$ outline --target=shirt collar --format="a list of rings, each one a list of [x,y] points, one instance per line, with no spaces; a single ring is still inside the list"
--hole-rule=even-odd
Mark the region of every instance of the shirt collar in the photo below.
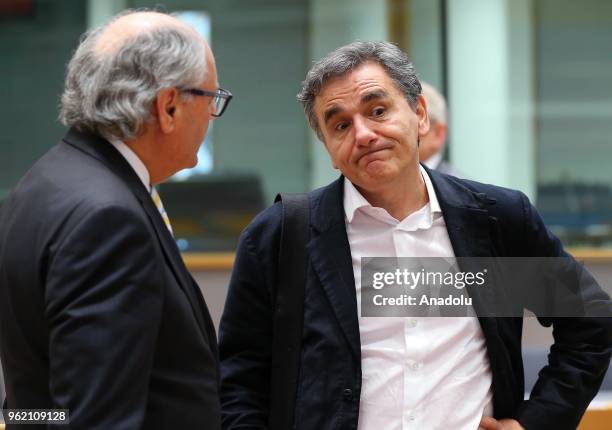
[[[368,207],[373,207],[348,179],[344,177],[344,208],[345,214],[349,223],[352,223],[356,211],[361,208]],[[427,173],[423,167],[419,165],[420,172],[425,184],[429,199],[429,203],[428,203],[430,215],[430,226],[433,222],[435,213],[441,213],[441,209],[432,183]]]
[[[150,191],[151,189],[149,172],[144,164],[140,159],[133,151],[130,147],[123,142],[119,140],[113,139],[109,139],[109,141],[120,153],[125,159],[139,177],[146,189]]]
[[[429,176],[423,166],[419,165],[421,174],[424,180],[429,198],[429,206],[430,204],[432,214],[437,213],[442,213],[441,208],[436,194],[433,185]]]

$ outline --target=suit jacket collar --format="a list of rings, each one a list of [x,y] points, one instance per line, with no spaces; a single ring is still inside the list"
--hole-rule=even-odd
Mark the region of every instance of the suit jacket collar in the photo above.
[[[488,208],[496,204],[496,200],[483,193],[476,192],[469,188],[470,182],[427,169],[432,181],[441,205],[448,232],[456,257],[496,257],[491,236],[498,231],[497,219],[489,214]],[[504,411],[511,400],[511,393],[499,388],[507,387],[513,377],[507,373],[506,368],[500,359],[499,351],[504,351],[506,347],[500,336],[499,322],[490,311],[491,307],[487,304],[497,303],[493,308],[501,309],[500,302],[505,302],[504,291],[489,284],[485,289],[474,288],[469,291],[484,335],[493,377],[494,411]],[[460,267],[462,271],[478,271],[483,267],[469,259],[460,261]]]
[[[495,199],[489,198],[486,194],[474,192],[465,185],[463,181],[424,167],[430,178],[443,214],[453,249],[456,257],[485,257],[491,255],[491,239],[489,234],[491,223],[495,223],[497,219],[489,217],[488,208],[496,203]],[[311,193],[311,224],[315,232],[324,233],[330,230],[345,229],[345,216],[343,206],[343,185],[344,177],[340,176],[336,181]]]
[[[496,200],[489,197],[483,193],[474,192],[466,186],[466,182],[433,170],[427,169],[439,199],[446,225],[447,230],[455,255],[459,259],[458,264],[463,272],[478,272],[481,268],[476,261],[461,257],[493,257],[493,249],[491,237],[491,231],[496,229],[497,219],[489,215],[488,207],[496,204]],[[486,305],[491,303],[495,300],[500,300],[500,296],[495,294],[493,287],[478,289],[471,289],[469,293],[473,300],[473,305],[478,315],[485,333],[495,322],[483,317],[492,316],[489,311],[492,307]]]
[[[495,200],[490,198],[485,194],[475,192],[464,185],[463,181],[430,169],[423,165],[424,169],[432,182],[438,201],[445,217],[447,212],[453,216],[465,211],[469,214],[482,212],[487,212],[487,206],[495,204]],[[311,224],[317,231],[324,231],[340,224],[344,226],[345,218],[343,203],[343,192],[344,178],[342,174],[338,179],[326,186],[311,192],[312,217]]]
[[[489,198],[486,194],[474,192],[465,186],[460,180],[424,167],[430,177],[441,207],[453,249],[456,257],[486,257],[491,255],[491,248],[489,232],[490,228],[489,221],[488,207],[497,203],[494,199]]]
[[[313,269],[318,277],[351,350],[359,363],[360,361],[360,344],[358,314],[354,278],[349,244],[345,224],[345,216],[343,206],[343,176],[328,186],[312,192],[310,201],[311,207],[311,220],[312,234],[308,247]]]
[[[71,127],[62,141],[86,153],[101,162],[125,182],[138,199],[142,202],[147,199],[150,199],[150,194],[136,173],[122,155],[108,141],[101,137],[96,135],[78,131]]]
[[[117,149],[106,140],[96,135],[82,132],[71,128],[63,139],[65,143],[74,147],[97,159],[122,180],[140,202],[154,228],[167,262],[175,276],[180,287],[186,295],[190,303],[196,319],[204,337],[208,340],[210,336],[204,303],[200,291],[196,290],[197,286],[185,266],[173,237],[168,230],[159,212],[155,206],[148,191],[134,170]]]

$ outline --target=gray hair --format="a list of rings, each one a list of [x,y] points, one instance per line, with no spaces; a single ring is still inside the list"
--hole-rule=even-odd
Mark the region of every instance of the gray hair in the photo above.
[[[109,53],[102,53],[95,49],[101,34],[118,18],[134,12],[130,11],[116,17],[111,21],[85,34],[68,65],[64,92],[61,98],[59,119],[67,126],[83,131],[93,132],[110,139],[130,140],[139,135],[144,125],[153,120],[152,107],[159,91],[164,88],[198,85],[206,76],[206,58],[201,41],[196,34],[178,26],[163,25],[125,40],[120,47]]]
[[[428,113],[430,121],[444,124],[448,124],[448,114],[446,101],[443,95],[434,87],[426,82],[421,81],[422,89],[422,94],[426,100]]]
[[[338,48],[314,64],[303,81],[301,90],[297,96],[297,100],[301,103],[310,125],[320,139],[323,140],[322,134],[315,115],[314,108],[315,99],[319,94],[325,84],[331,79],[345,75],[367,62],[379,63],[386,71],[403,94],[412,108],[416,109],[418,98],[421,92],[421,87],[413,65],[405,53],[392,43],[386,42],[363,42],[359,41]]]

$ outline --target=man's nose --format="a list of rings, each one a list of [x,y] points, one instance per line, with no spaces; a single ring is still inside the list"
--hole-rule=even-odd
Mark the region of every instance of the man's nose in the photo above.
[[[356,145],[361,146],[369,146],[372,142],[376,140],[377,135],[371,127],[369,123],[366,118],[360,117],[355,117],[353,123],[354,130],[355,136],[355,141]]]

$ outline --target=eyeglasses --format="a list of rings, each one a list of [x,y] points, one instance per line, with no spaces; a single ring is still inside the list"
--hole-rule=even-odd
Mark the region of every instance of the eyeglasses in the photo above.
[[[198,96],[204,96],[213,97],[214,108],[215,110],[211,114],[215,117],[220,117],[224,112],[233,96],[230,91],[220,88],[213,92],[197,88],[184,88],[179,90],[183,92]]]

